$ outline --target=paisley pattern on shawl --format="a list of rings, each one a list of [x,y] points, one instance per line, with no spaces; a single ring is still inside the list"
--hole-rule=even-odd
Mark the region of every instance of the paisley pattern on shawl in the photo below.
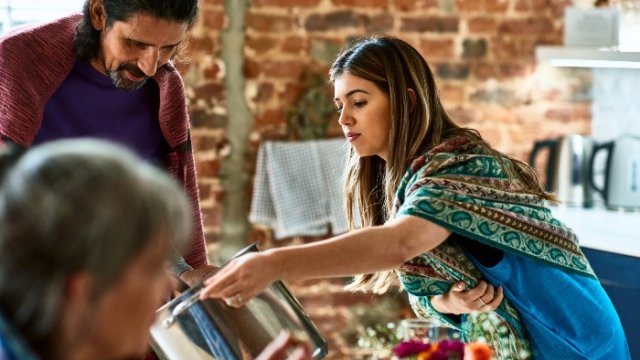
[[[412,215],[423,218],[468,238],[499,249],[521,255],[567,271],[595,278],[589,264],[579,248],[576,235],[562,223],[552,216],[550,210],[544,207],[543,198],[524,192],[524,185],[519,179],[510,179],[505,169],[509,163],[487,153],[480,147],[462,138],[454,138],[445,142],[414,161],[402,180],[394,202],[394,216]],[[457,242],[448,240],[436,248],[405,263],[397,272],[400,279],[408,293],[412,307],[418,316],[434,318],[446,322],[462,331],[465,340],[476,340],[470,337],[484,337],[496,351],[497,359],[520,359],[523,353],[530,350],[526,330],[523,326],[517,311],[506,298],[495,312],[501,324],[493,327],[474,322],[475,316],[462,315],[460,323],[453,321],[447,316],[436,311],[429,302],[430,296],[446,293],[454,282],[462,281],[470,288],[474,287],[483,277]]]

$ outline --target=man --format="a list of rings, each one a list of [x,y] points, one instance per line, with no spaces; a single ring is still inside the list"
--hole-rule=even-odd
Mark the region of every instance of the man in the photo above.
[[[194,161],[190,143],[189,126],[183,82],[171,61],[177,54],[197,16],[197,0],[86,0],[82,15],[77,14],[48,23],[19,29],[0,39],[0,137],[26,147],[61,138],[94,137],[111,140],[129,147],[145,159],[165,168],[181,182],[192,203],[192,211],[195,227],[193,240],[183,258],[176,255],[175,270],[182,280],[191,285],[202,279],[211,269],[207,262],[198,195]]]

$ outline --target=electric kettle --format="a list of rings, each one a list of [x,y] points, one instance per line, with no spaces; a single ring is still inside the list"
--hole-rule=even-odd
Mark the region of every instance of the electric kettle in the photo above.
[[[535,142],[534,147],[530,155],[529,164],[534,168],[539,152],[544,149],[548,149],[545,174],[546,178],[544,189],[549,192],[553,192],[561,203],[572,206],[592,207],[593,203],[593,195],[589,179],[589,163],[594,144],[593,140],[589,137],[574,134],[562,136],[556,139],[549,139]]]
[[[599,144],[594,147],[590,162],[590,182],[596,192],[601,194],[607,207],[613,209],[640,210],[640,136],[625,135],[615,140]],[[594,182],[594,160],[596,156],[601,151],[606,151],[606,162],[605,171],[604,184],[601,188]]]

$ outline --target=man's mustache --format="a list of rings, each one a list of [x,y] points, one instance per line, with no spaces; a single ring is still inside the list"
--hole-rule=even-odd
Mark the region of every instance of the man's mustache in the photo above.
[[[129,71],[131,74],[137,77],[147,77],[146,75],[140,68],[133,64],[128,63],[124,63],[119,66],[117,70],[119,72],[125,70]]]

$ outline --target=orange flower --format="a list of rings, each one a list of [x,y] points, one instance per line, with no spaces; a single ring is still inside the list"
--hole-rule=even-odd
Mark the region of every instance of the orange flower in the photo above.
[[[464,358],[470,360],[491,360],[492,358],[493,352],[487,344],[478,342],[473,342],[465,345],[465,351]]]

